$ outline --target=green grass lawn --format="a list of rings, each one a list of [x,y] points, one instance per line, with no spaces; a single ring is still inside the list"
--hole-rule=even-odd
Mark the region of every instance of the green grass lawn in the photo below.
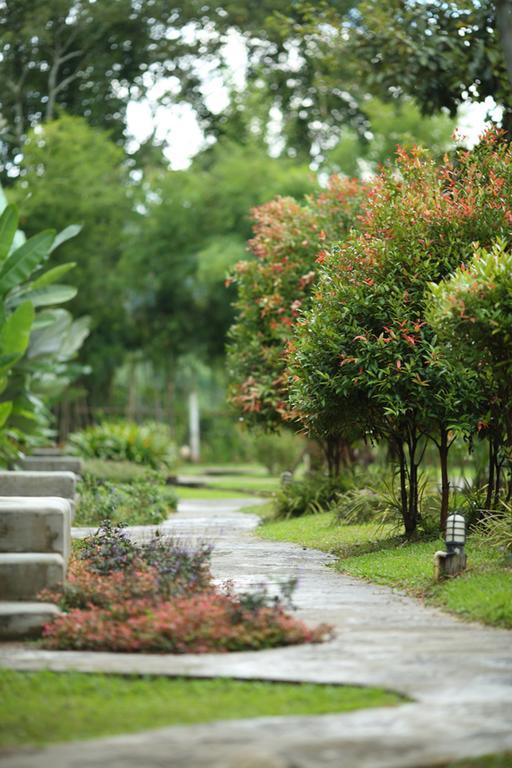
[[[468,569],[465,574],[439,584],[433,582],[433,557],[436,550],[445,548],[441,540],[405,543],[395,536],[392,528],[373,524],[357,525],[336,525],[332,514],[327,512],[283,521],[268,521],[258,529],[258,535],[269,540],[288,541],[329,552],[338,556],[336,567],[339,571],[371,581],[400,588],[461,616],[495,626],[512,627],[512,568],[504,566],[500,554],[489,547],[477,546],[469,539],[467,547]]]
[[[208,488],[200,487],[196,488],[180,486],[173,486],[180,501],[182,499],[187,500],[217,500],[238,498],[236,499],[244,498],[245,494],[240,491],[229,490],[225,490],[214,488]]]
[[[240,490],[258,493],[271,493],[277,490],[280,486],[280,479],[269,475],[260,477],[248,475],[228,475],[224,476],[208,476],[208,486],[223,488],[229,490]]]
[[[210,475],[214,477],[229,475],[243,475],[255,477],[268,477],[268,471],[261,464],[255,463],[246,463],[208,464],[202,463],[196,464],[186,463],[179,465],[176,471],[178,475],[189,475],[193,476],[200,475]]]
[[[206,465],[201,464],[197,465],[182,465],[177,469],[177,474],[183,476],[200,477],[208,487],[231,491],[259,494],[270,494],[278,489],[280,485],[280,478],[271,476],[265,468],[257,464],[246,464]]]
[[[150,677],[139,678],[90,674],[41,672],[29,673],[0,670],[0,746],[7,747],[92,738],[161,727],[176,724],[188,724],[218,720],[256,717],[344,712],[371,707],[395,705],[406,701],[402,696],[379,689],[345,686],[251,682],[223,679],[203,680]]]
[[[477,758],[472,758],[464,759],[439,767],[442,768],[512,768],[512,753],[508,752],[499,754],[489,755]]]
[[[345,526],[336,525],[332,513],[325,512],[320,514],[307,515],[287,520],[270,520],[258,529],[258,535],[262,538],[279,541],[289,541],[335,554],[341,557],[345,557],[364,547],[371,547],[389,539],[392,532],[391,526],[378,526],[374,524],[368,524]]]

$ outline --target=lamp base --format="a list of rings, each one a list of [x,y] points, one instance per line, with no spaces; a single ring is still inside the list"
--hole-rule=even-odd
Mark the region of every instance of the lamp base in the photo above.
[[[449,577],[457,576],[465,570],[467,565],[467,558],[463,549],[452,552],[439,551],[434,554],[434,581],[440,581]]]

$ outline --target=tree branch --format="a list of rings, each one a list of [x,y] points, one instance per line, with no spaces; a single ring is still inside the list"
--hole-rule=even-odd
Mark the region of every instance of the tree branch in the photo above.
[[[509,82],[512,87],[512,0],[496,0],[496,27],[499,34]]]

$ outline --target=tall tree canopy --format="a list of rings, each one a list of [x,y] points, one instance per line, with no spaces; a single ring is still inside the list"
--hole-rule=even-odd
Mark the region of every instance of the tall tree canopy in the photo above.
[[[65,116],[32,130],[25,145],[21,175],[11,195],[20,207],[22,228],[30,235],[42,229],[44,225],[60,230],[70,223],[82,224],[82,230],[76,238],[65,243],[52,257],[53,264],[70,261],[78,264],[68,280],[80,290],[70,306],[76,315],[88,314],[93,316],[92,334],[84,349],[82,358],[95,372],[90,384],[100,398],[105,396],[112,372],[122,353],[125,316],[122,298],[122,285],[118,268],[123,248],[124,234],[131,215],[130,189],[123,151],[112,143],[105,132],[92,128],[81,118]]]
[[[481,101],[490,96],[505,109],[504,123],[509,127],[512,116],[512,17],[509,0],[451,0],[447,3],[430,0],[393,0],[383,3],[378,0],[364,0],[358,8],[358,22],[353,28],[351,48],[358,61],[359,72],[368,89],[381,96],[392,98],[405,94],[414,98],[425,113],[432,114],[446,107],[453,116],[461,103],[468,100]]]
[[[156,175],[148,185],[145,214],[140,221],[139,234],[131,239],[126,261],[133,287],[130,303],[134,337],[156,362],[169,362],[182,353],[195,351],[208,360],[223,354],[226,331],[232,319],[232,293],[225,290],[224,281],[227,271],[243,256],[251,230],[249,212],[252,207],[269,200],[277,194],[289,194],[301,197],[317,185],[307,166],[299,166],[286,159],[271,159],[259,143],[242,146],[226,139],[197,157],[189,170],[178,172],[164,172]]]
[[[92,0],[1,0],[0,5],[0,80],[3,85],[0,95],[0,112],[3,118],[2,145],[4,160],[12,159],[20,150],[31,127],[56,117],[60,108],[68,113],[85,117],[91,125],[110,129],[116,139],[121,139],[125,126],[128,100],[141,98],[157,78],[172,77],[184,65],[187,77],[194,81],[191,64],[187,57],[191,51],[200,52],[199,44],[186,42],[185,38],[170,33],[175,23],[185,24],[194,13],[195,3],[185,3],[175,8],[165,0],[109,0],[103,3]]]

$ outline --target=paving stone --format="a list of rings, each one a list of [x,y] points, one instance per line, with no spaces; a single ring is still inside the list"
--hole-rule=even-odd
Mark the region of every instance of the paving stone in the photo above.
[[[61,554],[67,562],[70,553],[71,541],[71,517],[72,513],[70,501],[62,498],[42,497],[5,497],[0,499],[0,552],[8,553],[27,552],[31,553],[40,552]]]
[[[34,497],[41,497],[45,496],[60,497],[73,500],[75,496],[77,479],[74,473],[67,471],[13,471],[1,470],[0,475],[0,497],[9,496],[21,497],[25,496]]]
[[[38,594],[43,588],[56,586],[64,581],[65,573],[65,563],[63,557],[57,554],[35,553],[2,553],[0,557],[0,601],[35,601]]]
[[[34,448],[31,455],[36,456],[48,457],[55,456],[60,456],[65,455],[64,449],[56,445],[51,446],[43,446]]]
[[[0,602],[0,639],[5,640],[15,640],[40,636],[42,626],[50,621],[51,619],[60,614],[58,607],[50,603],[32,602],[14,602]]]
[[[79,475],[83,472],[83,463],[81,459],[77,457],[60,455],[48,456],[39,456],[28,456],[18,462],[19,468],[26,471],[49,472],[72,472]]]
[[[332,570],[333,556],[284,542],[270,542],[255,538],[252,532],[259,522],[257,515],[239,512],[242,502],[233,500],[180,503],[179,512],[157,528],[162,534],[190,541],[211,541],[215,546],[212,563],[214,576],[221,580],[231,578],[240,590],[263,582],[273,589],[286,578],[298,576],[298,586],[294,599],[298,616],[310,624],[325,622],[334,625],[336,636],[330,642],[242,653],[191,655],[126,654],[43,651],[6,645],[0,647],[0,666],[25,670],[44,669],[132,674],[276,680],[377,686],[407,694],[414,703],[337,715],[265,718],[178,727],[75,744],[57,746],[0,759],[1,768],[135,768],[240,768],[242,759],[252,760],[257,768],[411,768],[442,765],[454,759],[512,749],[512,633],[459,620],[392,589],[344,576]],[[130,535],[140,540],[154,532],[155,526],[129,528]],[[73,529],[77,535],[86,535],[88,529]],[[242,503],[254,506],[253,498]]]

